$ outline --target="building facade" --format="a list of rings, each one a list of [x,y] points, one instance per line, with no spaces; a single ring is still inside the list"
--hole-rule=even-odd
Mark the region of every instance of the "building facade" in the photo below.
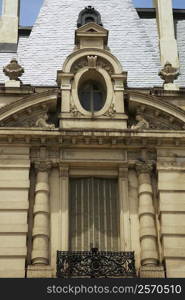
[[[135,9],[131,0],[97,1],[75,0],[45,0],[35,24],[32,28],[19,26],[19,0],[3,0],[3,14],[0,20],[0,277],[80,277],[94,275],[90,277],[152,277],[156,278],[185,277],[185,108],[185,42],[184,38],[185,10],[172,10],[172,0],[155,0],[153,9]],[[89,272],[89,258],[93,266]],[[119,263],[119,269],[114,266]]]

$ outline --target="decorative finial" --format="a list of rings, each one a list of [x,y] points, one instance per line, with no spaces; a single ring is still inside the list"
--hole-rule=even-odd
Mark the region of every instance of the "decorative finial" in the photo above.
[[[100,13],[93,7],[91,6],[87,6],[86,8],[81,11],[78,18],[77,25],[78,28],[90,22],[94,22],[99,25],[102,26],[103,26],[102,24],[101,17]]]
[[[177,79],[180,74],[179,70],[177,68],[173,67],[171,63],[170,62],[166,62],[166,64],[165,64],[163,69],[159,72],[159,76],[160,76],[163,81],[164,79],[164,84],[167,84],[172,83]]]
[[[24,68],[20,65],[18,63],[16,58],[12,58],[11,62],[6,66],[3,69],[4,74],[9,77],[10,80],[19,81],[20,81],[19,77],[21,77],[24,72]]]

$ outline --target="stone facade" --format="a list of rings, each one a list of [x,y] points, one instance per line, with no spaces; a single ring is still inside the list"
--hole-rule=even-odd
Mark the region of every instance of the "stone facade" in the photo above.
[[[184,185],[185,175],[185,114],[184,89],[175,85],[180,70],[170,62],[170,69],[166,69],[166,63],[169,57],[163,49],[156,49],[156,31],[152,36],[144,29],[148,22],[143,23],[130,1],[93,1],[98,17],[93,20],[92,8],[88,8],[87,20],[81,11],[91,2],[85,1],[73,1],[46,0],[29,38],[19,40],[17,56],[12,65],[10,53],[0,53],[5,59],[2,67],[0,93],[0,277],[18,277],[37,278],[56,277],[56,261],[57,251],[88,251],[91,247],[106,251],[134,252],[136,272],[138,277],[162,278],[167,277],[185,277],[185,226],[184,222],[185,208],[185,190]],[[173,36],[173,45],[177,44],[173,34],[169,29],[165,31],[166,38]],[[160,16],[157,23],[161,31],[164,26]],[[164,13],[164,8],[158,5],[160,1],[156,1],[157,8]],[[167,17],[171,16],[170,0],[168,6]],[[164,86],[158,74],[160,69],[164,82]],[[164,62],[161,66],[159,60],[162,54]],[[167,83],[166,74],[173,77]],[[4,80],[3,75],[9,75],[9,81]],[[58,16],[62,12],[66,18]],[[59,20],[57,26],[53,20]]]

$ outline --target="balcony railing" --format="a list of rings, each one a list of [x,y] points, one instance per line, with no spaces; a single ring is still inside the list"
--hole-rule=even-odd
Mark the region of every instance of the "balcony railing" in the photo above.
[[[123,278],[136,277],[135,263],[134,256],[134,252],[112,252],[100,251],[96,248],[92,248],[90,252],[86,251],[77,251],[73,252],[67,251],[57,251],[57,277],[64,278],[85,278],[83,277],[92,278]]]

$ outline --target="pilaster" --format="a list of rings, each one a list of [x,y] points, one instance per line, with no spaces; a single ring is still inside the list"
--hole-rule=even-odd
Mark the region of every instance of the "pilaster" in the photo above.
[[[177,42],[175,38],[174,28],[173,11],[172,4],[172,0],[154,0],[154,4],[156,7],[157,20],[159,36],[159,40],[161,59],[161,65],[164,66],[167,62],[171,63],[173,67],[179,67],[178,51],[177,46]]]
[[[119,198],[120,218],[120,251],[129,251],[130,249],[130,225],[128,196],[128,168],[124,166],[120,166],[119,169]]]
[[[0,52],[16,52],[17,48],[18,35],[19,15],[19,9],[20,1],[18,0],[3,0],[3,13],[1,18],[0,19]]]
[[[61,228],[59,239],[59,245],[60,249],[57,249],[63,251],[68,251],[69,249],[69,195],[68,197],[69,191],[69,169],[67,165],[61,164],[59,166],[60,186],[60,220],[61,224],[60,228]]]

